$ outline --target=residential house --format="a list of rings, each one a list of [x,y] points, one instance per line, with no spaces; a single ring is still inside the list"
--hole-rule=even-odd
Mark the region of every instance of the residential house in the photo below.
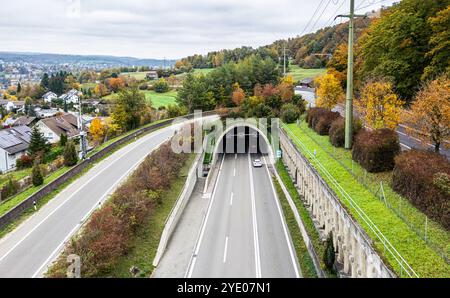
[[[300,87],[307,88],[314,88],[314,79],[312,78],[306,78],[302,80],[301,80],[299,84]]]
[[[30,127],[34,124],[37,119],[36,117],[25,116],[21,116],[13,120],[12,126],[20,126],[24,125]]]
[[[49,103],[53,100],[57,98],[57,97],[56,93],[55,93],[51,91],[50,91],[46,93],[45,93],[42,97],[44,101],[45,102]]]
[[[43,134],[46,139],[51,143],[55,143],[59,142],[61,134],[65,134],[69,139],[79,136],[78,124],[78,120],[76,116],[69,113],[64,115],[46,118],[40,120],[35,124]]]
[[[0,169],[3,173],[11,170],[16,167],[16,162],[21,156],[25,154],[29,146],[31,135],[31,129],[28,127],[23,125],[1,130],[0,131]]]
[[[53,117],[60,112],[58,109],[54,108],[46,109],[42,109],[38,107],[39,108],[35,108],[35,114],[37,117],[42,119],[43,118]]]
[[[157,71],[150,71],[146,73],[146,78],[150,80],[154,80],[158,79],[158,75]]]
[[[25,102],[26,101],[16,101],[6,100],[2,99],[1,101],[0,99],[0,105],[4,107],[7,111],[7,112],[18,111],[22,110],[24,108]]]
[[[60,100],[61,99],[67,103],[78,103],[79,99],[79,98],[82,94],[83,93],[75,89],[71,89],[71,90],[64,94],[60,96]]]

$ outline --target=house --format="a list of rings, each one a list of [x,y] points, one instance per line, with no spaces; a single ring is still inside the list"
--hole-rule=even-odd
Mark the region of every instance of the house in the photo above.
[[[158,79],[158,75],[157,71],[150,71],[146,73],[146,78],[150,80],[154,80]]]
[[[18,101],[4,100],[0,100],[0,105],[4,107],[7,111],[8,112],[20,110],[24,108],[25,102],[26,101]]]
[[[61,97],[59,98],[68,103],[78,103],[79,99],[79,98],[82,94],[83,93],[75,89],[71,89],[71,90],[64,94],[60,96]]]
[[[37,118],[35,117],[25,116],[21,116],[13,120],[12,126],[20,126],[24,125],[30,127],[32,126]]]
[[[65,134],[69,139],[79,136],[78,124],[78,120],[76,116],[69,113],[64,115],[46,118],[40,120],[35,124],[47,140],[51,143],[55,143],[59,142],[61,134]]]
[[[25,154],[29,146],[31,135],[31,129],[28,127],[23,125],[1,130],[0,131],[0,169],[3,173],[11,170],[16,167],[16,162],[21,156]]]
[[[312,78],[304,78],[306,79],[301,80],[299,86],[303,87],[304,88],[313,88],[314,86],[314,79]]]
[[[35,108],[35,114],[37,117],[42,119],[43,118],[53,117],[57,115],[56,114],[60,112],[58,109],[54,108],[47,109]]]
[[[56,93],[55,93],[51,91],[50,91],[46,93],[42,96],[42,97],[44,101],[48,103],[57,98],[57,97]]]

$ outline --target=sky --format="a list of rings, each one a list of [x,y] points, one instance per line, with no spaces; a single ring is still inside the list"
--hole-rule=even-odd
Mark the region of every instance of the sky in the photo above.
[[[0,35],[0,51],[38,52],[70,54],[126,56],[142,58],[175,59],[196,53],[205,54],[210,51],[245,46],[257,47],[271,43],[276,40],[305,34],[332,24],[339,23],[339,19],[333,22],[334,15],[348,13],[350,0],[116,0],[1,0]],[[390,5],[399,0],[355,0],[356,13],[364,13],[371,10]]]

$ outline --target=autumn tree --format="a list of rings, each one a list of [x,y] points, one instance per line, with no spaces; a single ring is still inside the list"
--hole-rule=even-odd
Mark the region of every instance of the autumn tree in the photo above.
[[[104,96],[108,94],[108,90],[106,86],[107,85],[101,84],[103,83],[99,83],[95,86],[94,91],[95,95],[99,98]]]
[[[434,145],[435,152],[438,152],[442,144],[449,144],[450,140],[450,80],[448,75],[442,75],[442,76],[430,82],[419,91],[409,113],[405,112],[403,117],[407,127],[408,132],[416,136],[425,143],[431,141]]]
[[[401,108],[404,102],[400,100],[393,90],[393,84],[385,80],[373,80],[367,82],[363,87],[361,97],[357,104],[359,110],[364,117],[366,124],[374,129],[383,128],[395,129],[399,123]]]
[[[245,97],[245,93],[243,89],[241,88],[240,87],[238,83],[235,83],[233,86],[232,99],[233,103],[237,106],[241,106],[244,101]]]
[[[133,129],[138,127],[143,113],[146,109],[145,95],[141,93],[137,87],[133,87],[129,89],[124,89],[120,91],[113,112],[112,116],[113,120],[121,129],[125,131]]]
[[[105,128],[100,118],[97,118],[93,119],[90,125],[89,130],[91,137],[95,144],[98,144],[102,142],[104,138],[105,132]]]
[[[109,90],[113,92],[117,92],[124,88],[125,87],[125,83],[122,78],[117,77],[115,78],[112,77],[106,80],[106,84]]]
[[[332,74],[328,73],[323,75],[316,78],[315,81],[316,87],[317,85],[316,91],[317,97],[316,102],[316,106],[331,109],[335,107],[337,103],[342,101],[344,97],[344,93],[340,81]]]
[[[292,76],[291,75],[287,75],[287,76],[283,78],[279,85],[277,87],[278,90],[282,101],[285,102],[289,102],[291,101],[293,96],[294,96],[294,81]]]

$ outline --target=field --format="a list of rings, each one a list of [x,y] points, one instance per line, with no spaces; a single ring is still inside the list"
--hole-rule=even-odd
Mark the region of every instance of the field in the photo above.
[[[177,104],[176,101],[177,91],[172,90],[165,93],[158,93],[152,90],[141,90],[140,92],[144,93],[146,100],[150,101],[151,100],[153,108],[158,108],[162,106],[166,106],[170,104]],[[102,98],[112,100],[116,98],[117,94],[113,93]]]
[[[383,245],[359,216],[339,188],[325,173],[321,165],[329,172],[331,176],[359,206],[367,215],[420,277],[450,277],[450,266],[412,229],[391,209],[353,176],[343,164],[349,163],[351,169],[352,165],[349,151],[340,156],[339,161],[329,154],[336,149],[328,142],[328,136],[317,136],[314,131],[308,128],[305,122],[301,120],[300,127],[295,124],[283,125],[291,138],[300,150],[310,161],[348,209],[352,215],[373,239],[375,247],[393,268],[398,275],[402,273],[400,267],[393,257],[384,249]],[[436,224],[428,221],[428,235],[448,250],[449,234]],[[401,201],[402,206],[419,218],[421,215],[419,211],[414,209],[407,201]],[[316,158],[312,157],[309,153],[316,150]],[[389,186],[385,185],[384,192],[390,192]],[[358,164],[354,163],[353,167],[358,168]],[[337,148],[336,150],[345,150]]]
[[[148,71],[143,71],[145,72],[124,72],[120,74],[122,75],[132,77],[136,79],[137,80],[144,80]]]
[[[297,65],[291,64],[289,65],[290,71],[288,74],[291,74],[295,81],[304,80],[302,79],[314,77],[326,73],[326,69],[307,69],[301,68]]]

